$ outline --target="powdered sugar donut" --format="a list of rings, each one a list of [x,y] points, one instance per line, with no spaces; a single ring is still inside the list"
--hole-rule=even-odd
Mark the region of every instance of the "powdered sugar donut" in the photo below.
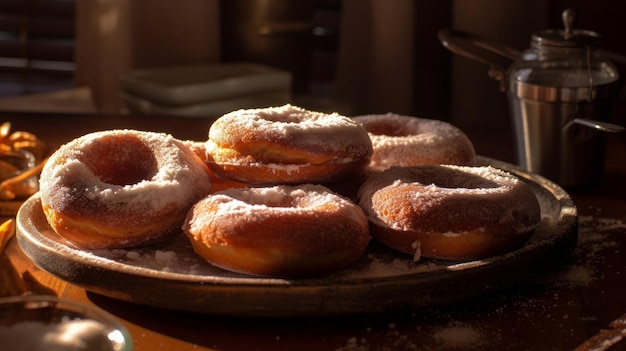
[[[226,114],[214,122],[210,128],[207,149],[209,167],[219,176],[253,184],[272,184],[319,183],[339,180],[349,175],[359,172],[368,164],[372,150],[372,144],[366,131],[349,118],[336,114],[328,114],[310,111],[290,105],[259,109],[240,110]]]
[[[392,248],[412,255],[455,260],[480,259],[510,250],[527,240],[541,220],[539,202],[529,186],[510,173],[490,167],[477,167],[442,165],[427,165],[429,166],[394,167],[370,176],[359,190],[359,202],[370,222],[372,236]]]
[[[140,246],[159,241],[173,233],[178,232],[188,210],[197,201],[209,193],[211,187],[206,167],[194,152],[179,141],[168,135],[157,133],[128,130],[113,130],[87,134],[60,147],[48,160],[42,171],[40,179],[40,192],[42,207],[50,226],[60,235],[81,248],[124,248]]]
[[[394,166],[408,166],[434,164],[470,165],[474,163],[475,153],[473,145],[467,136],[458,128],[448,123],[443,121],[413,117],[394,114],[384,114],[359,116],[352,118],[367,130],[372,141],[374,151],[371,160],[370,167],[375,170],[382,170]]]
[[[189,212],[183,228],[198,254],[212,264],[231,271],[266,276],[302,278],[330,273],[351,264],[364,252],[370,239],[367,219],[359,206],[322,186],[309,184],[296,186],[282,185],[264,188],[228,189],[210,195],[196,204]]]

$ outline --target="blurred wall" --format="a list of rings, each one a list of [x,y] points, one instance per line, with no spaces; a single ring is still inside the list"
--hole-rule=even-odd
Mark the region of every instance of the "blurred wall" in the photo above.
[[[413,29],[415,4],[413,0],[395,0],[392,5],[386,0],[344,0],[336,84],[335,97],[344,114],[353,115],[357,114],[394,112],[407,114],[412,112],[414,57],[415,34]]]
[[[521,51],[530,46],[530,37],[532,32],[547,27],[547,22],[549,3],[543,0],[509,0],[505,1],[491,0],[473,0],[469,1],[457,0],[454,4],[452,24],[455,29],[466,31],[489,40],[515,48]],[[451,122],[461,125],[473,124],[508,127],[510,123],[508,105],[506,94],[499,90],[499,83],[494,79],[488,76],[488,66],[470,59],[454,54],[452,59],[451,70],[452,74],[450,90],[451,104],[450,118]],[[513,62],[505,60],[505,65]]]
[[[120,75],[131,69],[164,65],[219,61],[219,20],[217,0],[189,0],[174,2],[167,0],[76,0],[76,82],[78,86],[90,86],[95,105],[100,112],[111,113],[119,113],[121,106],[118,81]]]
[[[498,83],[487,75],[487,66],[451,53],[442,46],[437,37],[437,30],[446,27],[453,27],[523,50],[529,46],[530,36],[536,30],[561,27],[560,12],[567,7],[573,7],[578,14],[576,27],[595,30],[603,34],[608,48],[626,54],[626,43],[614,25],[620,23],[626,2],[603,0],[591,2],[583,0],[449,0],[427,1],[405,0],[342,0],[339,49],[336,70],[334,101],[338,111],[347,115],[392,112],[450,121],[456,124],[474,124],[506,127],[510,124],[507,97],[498,88]],[[219,0],[187,0],[174,3],[167,0],[91,0],[76,2],[76,40],[77,86],[91,86],[99,111],[114,113],[119,112],[118,76],[129,69],[162,65],[219,61],[221,57]]]
[[[450,25],[451,11],[451,0],[431,1],[397,0],[343,0],[343,5],[335,95],[336,103],[342,113],[350,115],[382,113],[390,112],[431,118],[446,119],[448,113],[449,55],[437,39],[437,30]]]

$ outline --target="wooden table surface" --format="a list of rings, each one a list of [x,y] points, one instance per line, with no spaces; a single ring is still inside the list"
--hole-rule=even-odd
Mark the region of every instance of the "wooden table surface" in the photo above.
[[[62,281],[39,269],[26,257],[14,239],[8,249],[9,257],[18,270],[31,272],[40,282],[56,291],[59,296],[97,306],[116,316],[130,329],[137,351],[178,350],[410,350],[557,350],[588,349],[589,340],[611,332],[611,324],[625,335],[626,321],[620,326],[613,322],[626,314],[626,163],[626,136],[613,134],[608,141],[606,175],[603,184],[585,189],[568,190],[579,211],[579,244],[567,261],[532,279],[467,301],[425,309],[374,315],[333,318],[289,318],[275,319],[223,317],[171,311],[121,301],[88,292],[70,282]],[[28,130],[55,146],[92,131],[119,128],[128,128],[168,132],[181,139],[205,140],[211,120],[161,117],[98,116],[0,113],[0,121],[11,121],[14,130]],[[467,128],[466,132],[474,142],[479,154],[509,162],[513,161],[513,143],[507,131]],[[612,346],[609,350],[626,350],[625,341]]]

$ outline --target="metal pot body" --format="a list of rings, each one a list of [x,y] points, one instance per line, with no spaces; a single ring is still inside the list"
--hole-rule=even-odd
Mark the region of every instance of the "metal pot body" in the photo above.
[[[589,124],[575,123],[579,121],[593,121],[597,123],[610,120],[613,95],[616,86],[612,84],[593,87],[591,92],[586,88],[551,88],[518,82],[512,82],[508,91],[508,96],[516,145],[518,163],[523,168],[533,173],[540,174],[565,187],[578,187],[597,183],[602,179],[604,167],[605,141],[606,136],[601,127],[589,129]],[[590,93],[594,96],[592,100],[586,98]]]

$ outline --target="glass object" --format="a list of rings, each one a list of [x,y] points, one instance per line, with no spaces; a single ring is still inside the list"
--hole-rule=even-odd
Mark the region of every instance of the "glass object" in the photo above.
[[[133,351],[133,344],[131,336],[126,328],[113,316],[105,312],[77,302],[61,299],[53,296],[33,295],[0,298],[0,343],[9,350],[16,351],[26,350],[33,351],[43,350],[86,351]]]

